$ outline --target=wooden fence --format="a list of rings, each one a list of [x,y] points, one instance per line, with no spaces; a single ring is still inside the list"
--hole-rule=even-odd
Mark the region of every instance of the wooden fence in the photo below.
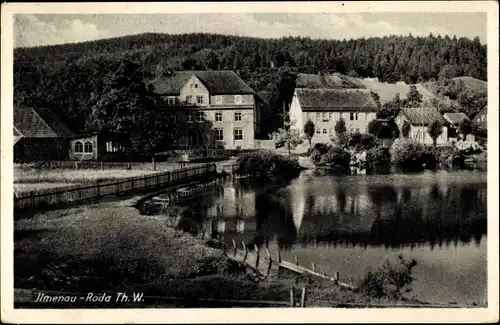
[[[142,176],[125,178],[120,180],[102,181],[91,185],[85,184],[78,184],[61,187],[49,188],[23,192],[15,192],[14,199],[14,209],[30,209],[84,201],[94,199],[98,199],[107,196],[123,194],[141,190],[152,189],[180,183],[194,177],[217,171],[215,163],[202,165],[184,168]]]

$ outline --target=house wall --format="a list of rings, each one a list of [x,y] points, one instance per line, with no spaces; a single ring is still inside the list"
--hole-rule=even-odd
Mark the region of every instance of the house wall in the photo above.
[[[254,149],[254,109],[234,109],[216,109],[218,110],[204,109],[202,112],[204,113],[206,124],[196,122],[196,115],[198,111],[176,110],[175,115],[177,120],[187,124],[185,128],[180,128],[177,139],[178,146],[183,147],[190,147],[188,135],[189,130],[196,129],[199,124],[199,129],[204,133],[205,138],[201,145],[206,141],[208,145],[213,145],[227,149],[237,149],[238,146],[242,149]],[[243,140],[234,140],[234,129],[241,129],[243,133]],[[215,141],[215,130],[223,129],[223,141]],[[216,113],[222,113],[222,121],[215,121]],[[187,116],[190,112],[194,118],[192,123],[187,122]],[[235,121],[235,113],[241,113],[241,121]],[[206,128],[208,123],[211,127],[211,131],[207,132]]]
[[[186,101],[186,96],[192,96],[192,104],[196,106],[208,106],[210,98],[208,90],[201,82],[197,77],[193,75],[189,80],[183,87],[180,92],[179,99],[181,101]],[[197,96],[201,96],[203,99],[203,103],[197,103]]]
[[[213,106],[223,106],[246,105],[246,106],[250,105],[254,106],[255,104],[254,94],[228,94],[226,95],[211,95],[210,98],[210,105]],[[236,96],[241,96],[241,103],[237,104],[235,100]],[[221,102],[219,104],[217,101],[217,97],[221,98]]]
[[[433,141],[428,131],[428,126],[418,125],[411,125],[410,132],[408,137],[419,142],[423,144],[429,145],[433,145]],[[442,127],[443,131],[441,135],[436,139],[436,144],[444,144],[448,143],[448,128],[445,126]],[[400,131],[402,137],[402,128],[404,121],[410,121],[403,115],[399,113],[395,120],[398,127]]]
[[[13,154],[14,162],[31,162],[38,161],[61,160],[65,160],[68,158],[69,146],[69,140],[62,138],[21,138],[14,146],[14,150]]]
[[[94,136],[89,136],[70,140],[69,157],[72,160],[98,160],[98,150],[99,152],[97,135],[92,135]],[[82,152],[84,153],[75,152],[76,143],[80,142],[85,150],[85,142],[90,141],[92,144],[92,152]]]
[[[347,132],[354,132],[358,131],[362,133],[366,133],[369,122],[376,119],[376,112],[364,112],[354,113],[352,121],[351,118],[351,114],[347,111],[342,112],[334,111],[302,111],[298,100],[294,97],[290,110],[290,116],[292,120],[297,122],[293,126],[293,128],[298,130],[303,136],[304,132],[303,129],[307,120],[310,120],[314,123],[316,132],[312,139],[311,143],[322,143],[329,142],[331,138],[336,136],[334,129],[337,122],[342,118],[344,119],[346,126]]]

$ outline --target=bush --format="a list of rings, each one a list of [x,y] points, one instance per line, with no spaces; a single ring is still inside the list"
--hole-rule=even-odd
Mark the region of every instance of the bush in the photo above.
[[[389,148],[380,146],[376,146],[368,150],[366,154],[366,162],[367,166],[386,165],[390,164],[391,158]]]
[[[329,164],[336,165],[348,168],[350,164],[350,153],[346,150],[338,146],[334,146],[329,149],[325,154],[323,154],[320,160],[320,164]]]
[[[424,157],[425,151],[424,145],[416,141],[409,139],[404,138],[400,138],[395,140],[390,149],[391,162],[396,165],[401,167],[408,168],[422,168],[425,161]]]
[[[374,136],[370,134],[356,132],[350,135],[349,138],[348,142],[348,146],[356,150],[368,150],[374,147],[377,143],[377,138]]]
[[[375,271],[369,270],[361,282],[358,290],[369,296],[378,298],[385,297],[396,299],[402,299],[404,293],[411,292],[411,285],[414,279],[412,275],[412,268],[418,264],[414,259],[408,260],[401,255],[399,255],[395,263],[388,260],[385,261],[381,268]]]
[[[277,176],[294,177],[300,173],[301,168],[297,160],[273,152],[269,150],[263,150],[258,152],[244,153],[237,158],[238,168],[237,172],[243,174],[251,174],[256,176],[267,177]]]

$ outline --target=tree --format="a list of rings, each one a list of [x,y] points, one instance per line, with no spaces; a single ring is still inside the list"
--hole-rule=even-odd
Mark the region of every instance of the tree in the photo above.
[[[467,135],[471,134],[474,130],[474,127],[472,122],[468,119],[463,119],[459,124],[458,129],[461,134],[463,134],[464,139],[466,139]]]
[[[273,132],[270,136],[271,139],[275,139],[276,143],[281,143],[286,144],[288,151],[289,156],[291,156],[291,150],[299,145],[303,142],[303,138],[299,134],[298,130],[292,129],[286,130],[283,128],[279,128],[277,131]]]
[[[411,124],[407,121],[405,120],[403,123],[402,128],[402,132],[401,132],[404,138],[408,138],[409,134],[411,130]]]
[[[304,131],[306,138],[309,142],[309,146],[311,149],[311,140],[315,133],[315,127],[314,123],[311,120],[307,120],[307,121],[304,126]]]
[[[380,127],[379,122],[375,119],[373,120],[372,120],[368,123],[367,128],[368,133],[374,135],[372,136],[377,136],[380,129]]]
[[[93,100],[92,111],[87,122],[88,130],[99,132],[119,132],[128,134],[131,146],[126,148],[127,153],[136,153],[149,155],[153,153],[160,147],[165,144],[171,132],[175,130],[171,124],[165,111],[157,111],[151,87],[147,87],[143,80],[143,76],[138,65],[132,61],[124,60],[115,71],[110,71],[104,76],[101,89],[93,94]]]
[[[419,93],[415,85],[411,85],[406,97],[404,106],[407,107],[419,107],[421,103],[422,103],[423,95]]]
[[[443,125],[437,120],[436,120],[430,124],[428,128],[428,132],[433,141],[433,145],[436,146],[437,139],[443,132]]]
[[[347,130],[345,122],[343,118],[340,118],[335,125],[334,130],[338,137],[344,135]]]

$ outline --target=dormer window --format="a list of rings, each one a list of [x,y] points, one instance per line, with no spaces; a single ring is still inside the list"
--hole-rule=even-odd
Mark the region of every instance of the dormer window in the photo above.
[[[187,95],[189,96],[186,96],[186,102],[188,103],[192,103],[192,101],[193,99],[191,95]]]
[[[175,97],[168,97],[167,101],[168,103],[168,105],[174,105],[175,103]]]
[[[214,97],[216,105],[217,104],[222,104],[222,96],[219,95]]]
[[[242,100],[242,99],[241,95],[235,95],[234,99],[236,104],[241,104]]]

